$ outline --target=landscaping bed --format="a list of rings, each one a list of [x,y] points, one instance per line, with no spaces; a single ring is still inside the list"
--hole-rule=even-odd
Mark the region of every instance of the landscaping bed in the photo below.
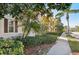
[[[0,39],[0,55],[20,55],[24,54],[24,46],[22,42],[20,41],[8,39]]]
[[[29,55],[46,55],[49,50],[53,45],[54,44],[45,44],[41,45],[33,47],[26,47],[25,50],[26,53],[24,54]]]
[[[79,41],[75,38],[71,36],[68,36],[68,39],[71,50],[73,55],[79,55]]]
[[[11,39],[0,39],[0,54],[3,55],[1,54],[6,55],[25,55],[23,54],[30,55],[46,55],[49,50],[55,43],[57,39],[58,35],[51,33],[47,33],[42,35],[37,35],[34,37],[27,36],[26,38],[19,37]]]
[[[46,44],[50,44],[55,43],[56,39],[57,41],[57,36],[55,35],[43,35],[41,36],[29,37],[26,38],[24,42],[24,45],[32,47],[34,47],[38,45]]]
[[[34,37],[27,37],[24,42],[24,43],[25,49],[24,47],[25,54],[30,55],[46,55],[49,50],[55,43],[57,39],[58,35],[49,34],[46,34],[42,35],[38,35]]]
[[[73,55],[79,55],[79,52],[72,52]]]

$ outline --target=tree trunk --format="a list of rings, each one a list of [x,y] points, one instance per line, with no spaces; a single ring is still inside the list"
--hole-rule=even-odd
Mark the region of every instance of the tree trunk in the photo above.
[[[28,35],[31,29],[30,27],[27,31],[27,33],[25,30],[23,36],[25,39]]]
[[[69,32],[70,29],[69,24],[69,20],[67,20],[68,28],[67,30],[68,34],[69,34],[70,30]]]
[[[69,14],[67,12],[66,16],[67,22],[67,32],[69,36],[69,31],[70,33],[69,29],[70,31],[69,22]]]

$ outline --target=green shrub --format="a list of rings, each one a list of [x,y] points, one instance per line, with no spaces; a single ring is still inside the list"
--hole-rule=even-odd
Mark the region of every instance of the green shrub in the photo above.
[[[43,35],[39,36],[40,35],[33,37],[27,37],[24,42],[26,44],[24,45],[31,46],[35,46],[43,44],[48,44],[55,43],[55,42],[57,38],[57,36],[55,35]]]
[[[2,40],[4,39],[0,39],[0,54],[2,54],[7,55],[5,54],[10,55],[19,55],[23,54],[23,47],[24,47],[22,43],[22,42],[16,40],[6,39]]]
[[[56,35],[58,35],[59,36],[63,33],[53,32],[49,32],[45,34]]]

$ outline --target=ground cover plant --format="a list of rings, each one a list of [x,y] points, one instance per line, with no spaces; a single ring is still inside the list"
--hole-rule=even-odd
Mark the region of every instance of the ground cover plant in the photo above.
[[[8,39],[0,39],[0,54],[3,55],[20,55],[24,53],[23,49],[24,47],[23,43],[20,41]]]

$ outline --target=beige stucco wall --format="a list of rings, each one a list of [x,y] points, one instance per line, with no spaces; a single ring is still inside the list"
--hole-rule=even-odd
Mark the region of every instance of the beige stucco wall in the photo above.
[[[4,32],[4,19],[0,19],[0,34],[3,34]]]
[[[4,32],[4,19],[0,19],[0,34],[3,34]],[[18,27],[18,33],[22,33],[22,28],[23,27],[19,26]],[[18,25],[22,24],[19,22],[18,22]],[[15,28],[14,27],[14,29],[15,29]]]
[[[5,34],[4,31],[4,18],[0,20],[0,34]],[[16,33],[23,33],[22,29],[24,28],[21,26],[21,22],[18,22],[18,32],[16,32]],[[32,29],[28,35],[29,36],[35,36],[35,33]],[[15,21],[14,18],[10,17],[10,15],[6,16],[5,16],[9,21],[8,22],[12,19],[14,21]],[[11,33],[9,31],[10,35],[12,33],[15,33],[15,32],[11,32]],[[6,35],[8,34],[7,32]],[[25,19],[26,19],[26,18],[25,17]],[[14,24],[15,24],[15,23],[14,22]],[[8,26],[9,26],[9,25],[8,24]],[[15,25],[14,26],[15,28]],[[12,34],[12,35],[13,35],[14,34]]]
[[[21,22],[18,22],[18,33],[22,33],[22,29]]]

